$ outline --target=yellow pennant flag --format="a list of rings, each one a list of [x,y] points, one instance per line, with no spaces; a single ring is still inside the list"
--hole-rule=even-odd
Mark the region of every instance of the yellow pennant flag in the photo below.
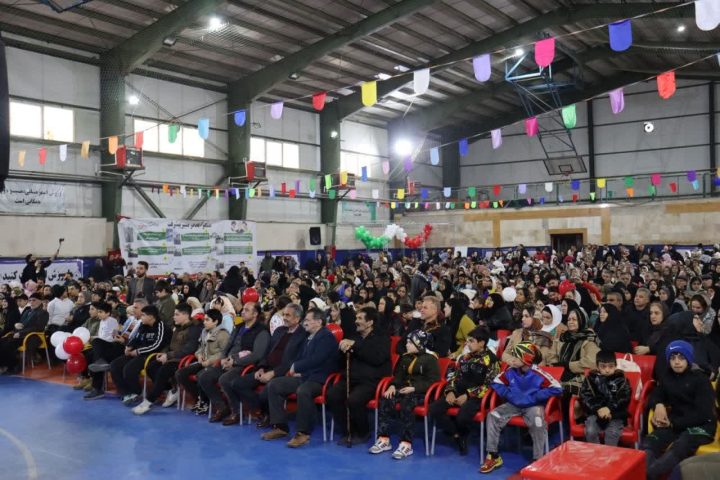
[[[118,137],[116,136],[112,136],[108,138],[108,151],[112,156],[116,153],[118,146]]]
[[[395,209],[396,207],[396,202],[391,202],[391,209]]]
[[[397,199],[399,200],[403,200],[405,197],[405,192],[404,188],[399,188],[397,191]]]
[[[24,150],[20,150],[18,153],[18,164],[20,167],[24,167],[25,163],[26,151]]]
[[[347,185],[348,177],[348,172],[344,171],[341,171],[340,174],[340,184],[343,185]]]
[[[596,183],[598,188],[602,188],[601,189],[606,187],[606,179],[604,178],[598,178]]]
[[[361,92],[362,102],[364,106],[369,107],[374,105],[377,101],[377,81],[370,81],[362,84],[361,88]]]
[[[262,197],[262,188],[260,187],[259,186],[256,190],[256,196],[258,197]]]
[[[89,157],[90,141],[83,141],[81,147],[81,157],[85,159],[88,159]]]

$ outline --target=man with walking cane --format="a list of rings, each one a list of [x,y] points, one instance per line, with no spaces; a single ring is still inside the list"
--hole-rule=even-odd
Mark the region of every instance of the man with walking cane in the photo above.
[[[374,396],[377,385],[382,378],[391,374],[390,339],[386,333],[376,332],[375,327],[378,320],[378,313],[375,308],[365,307],[356,312],[356,333],[349,338],[343,339],[339,344],[340,351],[346,355],[346,369],[341,379],[327,391],[327,405],[333,415],[336,428],[345,430],[338,445],[349,447],[367,443],[370,438],[370,427],[366,405]]]

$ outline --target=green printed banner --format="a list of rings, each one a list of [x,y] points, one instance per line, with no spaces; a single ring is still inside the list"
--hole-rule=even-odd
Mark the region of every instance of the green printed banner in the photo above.
[[[251,255],[253,252],[253,246],[224,246],[224,254],[229,255]]]
[[[186,241],[207,241],[211,238],[208,232],[200,232],[198,233],[189,233],[181,234],[181,241],[185,242]]]
[[[145,232],[138,232],[137,240],[145,241],[162,241],[166,240],[166,231],[157,232],[159,231],[147,231]]]
[[[210,247],[200,246],[196,246],[194,247],[190,247],[182,248],[182,255],[205,255],[210,254],[212,250]]]
[[[227,241],[232,241],[251,242],[253,239],[253,235],[250,231],[246,233],[225,233],[223,236],[224,241],[229,242]]]
[[[137,249],[137,254],[140,255],[154,256],[167,254],[167,248],[160,246],[147,246],[145,247],[141,247]]]

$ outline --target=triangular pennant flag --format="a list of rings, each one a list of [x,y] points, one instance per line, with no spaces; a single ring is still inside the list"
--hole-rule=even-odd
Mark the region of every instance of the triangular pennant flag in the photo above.
[[[573,202],[577,202],[577,201],[579,197],[580,196],[576,193],[573,193],[572,196],[572,200]]]
[[[476,197],[477,194],[476,187],[468,187],[467,191],[467,195],[472,198]]]
[[[116,153],[118,146],[118,137],[116,136],[112,136],[108,138],[108,151],[112,156]]]
[[[126,163],[126,159],[127,155],[126,147],[123,145],[124,146],[119,146],[117,150],[116,151],[116,162],[118,166],[120,166],[124,167]]]
[[[464,138],[459,141],[458,146],[459,150],[459,154],[462,158],[468,155],[469,146],[467,138]]]
[[[608,198],[612,199],[614,195],[614,192],[612,191],[608,191],[607,194],[607,198]]]
[[[700,187],[699,180],[695,179],[697,180],[695,180],[691,182],[693,189],[697,191],[699,188]]]
[[[450,202],[446,202],[445,204],[445,208],[448,209],[450,208],[451,204]]]
[[[244,189],[244,197],[245,199],[249,199],[250,197],[250,189],[249,187]]]
[[[309,190],[309,198],[314,199],[316,196],[316,191],[314,190]]]
[[[687,178],[689,182],[692,182],[696,180],[697,179],[697,175],[696,171],[692,170],[691,170],[687,172]]]
[[[624,100],[624,88],[619,88],[609,92],[609,96],[611,107],[613,114],[618,114],[624,110],[625,103]]]
[[[598,188],[602,189],[606,187],[606,179],[604,178],[599,178],[596,180],[596,184]]]
[[[276,102],[271,105],[271,111],[270,109],[271,118],[277,120],[281,118],[282,116],[284,106],[284,102],[280,101]]]
[[[491,58],[490,54],[482,54],[484,55],[477,56],[473,58],[473,67],[475,78],[480,82],[485,82],[490,79],[492,70],[491,62]]]
[[[24,167],[25,163],[26,152],[25,150],[22,150],[18,151],[18,164],[20,167]]]
[[[185,185],[181,185],[179,188],[181,196],[182,195],[185,199],[187,195],[187,189]]]
[[[390,202],[390,207],[391,209],[395,209],[396,207],[396,202]]]
[[[454,209],[455,207],[455,202],[450,202],[450,209]]]
[[[425,202],[424,205],[424,209],[426,209],[426,211],[429,207],[429,202]]]
[[[361,88],[361,92],[362,104],[366,107],[370,107],[374,105],[377,101],[377,81],[370,81],[362,84]]]
[[[657,173],[651,175],[651,184],[654,186],[658,186],[660,185],[662,181],[661,174]]]
[[[648,185],[648,193],[650,196],[654,196],[656,193],[656,187],[653,185]]]
[[[59,158],[61,162],[62,162],[66,161],[67,157],[67,144],[63,144],[59,146]]]
[[[316,181],[314,177],[311,177],[309,180],[309,190],[311,191],[315,191],[316,189]]]
[[[431,165],[437,166],[438,165],[440,160],[438,147],[433,147],[430,151],[430,157]]]
[[[425,200],[426,199],[428,198],[429,194],[429,192],[427,188],[421,188],[421,198]]]
[[[720,185],[720,177],[715,177],[713,180],[713,182],[714,186],[719,187]]]
[[[255,170],[255,163],[253,162],[247,162],[246,165],[246,176],[248,181],[253,181],[255,177],[254,178]]]
[[[429,67],[424,69],[418,70],[413,73],[413,83],[414,91],[416,95],[421,95],[427,92],[430,82],[430,71]]]
[[[664,73],[657,76],[657,81],[658,91],[661,98],[666,99],[672,97],[676,90],[676,86],[675,71],[670,71]]]
[[[241,110],[234,113],[234,122],[236,125],[241,127],[245,125],[246,121],[246,112],[245,110]]]
[[[163,193],[168,193],[169,189],[169,185],[167,184],[162,184],[161,188]]]
[[[312,102],[313,106],[316,111],[322,111],[325,105],[327,94],[327,92],[321,92],[314,94],[312,97]]]
[[[413,163],[411,155],[404,158],[403,166],[404,164],[404,172],[408,172],[412,171],[413,167]]]
[[[502,186],[497,184],[493,186],[493,192],[495,196],[499,196],[501,192],[502,188]]]
[[[631,47],[633,39],[631,19],[626,20],[612,23],[610,23],[608,27],[609,31],[610,46],[613,51],[621,52],[626,50]]]
[[[565,202],[564,201],[564,199],[562,195],[558,195],[558,201],[561,203]]]
[[[525,119],[525,128],[527,136],[528,136],[532,137],[537,135],[538,131],[538,122],[536,117],[533,117]]]
[[[332,186],[332,175],[328,174],[326,174],[324,178],[325,180],[325,190],[329,190]]]
[[[352,189],[351,191],[350,189],[349,195],[350,199],[355,200],[357,197],[357,193],[356,189]]]
[[[554,58],[555,54],[555,38],[550,37],[536,42],[535,45],[535,60],[539,67],[548,67],[552,62]]]
[[[540,204],[543,205],[544,205],[545,201],[545,197],[543,196],[541,196],[540,199]]]
[[[675,182],[670,182],[669,185],[670,189],[672,193],[676,193],[677,191],[677,183]]]
[[[341,171],[339,177],[341,186],[343,186],[347,185],[348,179],[348,172],[346,171]]]
[[[272,185],[270,185],[269,188],[269,196],[270,198],[274,198],[276,196],[275,191],[275,187]]]
[[[139,132],[135,132],[134,139],[134,148],[140,150],[142,150],[144,142],[144,131],[137,131]]]
[[[366,166],[362,166],[361,169],[361,181],[363,182],[367,182],[368,180],[368,167]]]
[[[632,187],[634,184],[634,178],[631,176],[626,176],[624,179],[624,183],[626,187]]]
[[[500,199],[502,200],[499,200],[499,203],[502,208],[504,205],[504,200]]]
[[[436,206],[436,210],[440,210],[441,209],[441,205],[440,202],[436,202],[435,204]]]
[[[443,194],[445,198],[449,198],[451,195],[451,187],[444,187],[443,190]]]
[[[695,5],[696,19],[696,23],[699,29],[705,31],[709,31],[715,29],[720,23],[720,3],[716,0],[696,0]]]
[[[527,185],[525,184],[519,184],[518,187],[518,193],[521,194],[525,194],[527,190]]]
[[[632,187],[627,187],[626,190],[627,196],[630,197],[634,197],[634,188]]]
[[[575,179],[571,181],[571,189],[575,191],[578,191],[580,188],[581,184],[580,180]]]
[[[385,175],[386,175],[389,173],[390,169],[390,162],[386,160],[382,162],[382,170]]]
[[[168,126],[168,141],[170,144],[174,144],[177,139],[178,132],[180,127],[176,124],[171,124],[169,125]]]
[[[301,181],[298,179],[299,180],[295,180],[295,188],[296,194],[300,194],[301,192]]]
[[[81,157],[85,159],[89,158],[89,155],[90,141],[83,141],[81,145]]]
[[[527,203],[528,205],[532,205],[533,199],[530,197],[527,198]]]
[[[465,202],[464,204],[464,208],[467,209],[471,208],[470,207],[470,203],[469,202]]]
[[[373,199],[377,200],[379,197],[379,189],[372,189],[371,195]]]
[[[563,107],[562,112],[562,117],[565,128],[570,129],[574,128],[577,122],[576,109],[576,104]]]
[[[202,190],[200,187],[198,190],[198,198],[201,198],[202,196]]]
[[[594,201],[595,201],[596,197],[596,192],[590,192],[589,195],[591,200]]]
[[[503,142],[501,129],[495,129],[491,131],[491,135],[492,145],[493,149],[497,149],[501,146]]]
[[[207,140],[209,136],[209,129],[210,127],[208,118],[200,118],[198,121],[198,126],[197,128],[199,136],[204,140]]]
[[[296,196],[296,190],[294,189],[290,189],[289,192],[289,197],[291,198],[295,198]]]
[[[493,208],[498,208],[499,204],[497,201],[493,201],[492,204]]]
[[[404,188],[401,188],[397,189],[397,199],[399,200],[403,200],[405,197],[405,190]]]
[[[545,191],[549,193],[553,191],[553,183],[551,182],[546,182],[545,185]]]
[[[287,186],[285,182],[282,182],[281,185],[281,194],[284,195],[287,193]]]
[[[223,191],[223,195],[225,199],[229,198],[229,190],[227,189],[226,189]],[[171,191],[171,197],[172,195],[172,189]]]

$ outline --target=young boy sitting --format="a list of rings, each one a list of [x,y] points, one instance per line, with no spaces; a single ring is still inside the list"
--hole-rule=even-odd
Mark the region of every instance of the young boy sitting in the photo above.
[[[649,479],[658,478],[668,473],[681,461],[695,454],[699,446],[713,442],[716,430],[716,415],[714,401],[714,394],[709,378],[693,364],[694,358],[693,348],[687,341],[675,340],[666,347],[665,356],[670,367],[661,378],[650,399],[649,405],[654,411],[652,422],[654,429],[643,441],[642,449],[646,451],[647,475]]]
[[[392,449],[389,436],[390,424],[393,417],[397,416],[402,429],[400,445],[391,456],[395,459],[403,459],[413,454],[412,441],[415,425],[414,408],[417,404],[422,403],[425,393],[432,384],[440,379],[439,365],[436,354],[427,350],[429,337],[427,333],[421,330],[414,330],[407,336],[406,351],[397,363],[394,374],[394,378],[383,394],[380,404],[378,437],[375,443],[368,451],[372,454],[378,454]],[[396,411],[396,403],[400,404],[400,410]]]
[[[548,399],[562,394],[562,388],[559,382],[536,365],[543,359],[538,347],[529,342],[520,342],[512,348],[513,357],[505,370],[497,376],[491,386],[506,402],[490,412],[487,418],[487,439],[488,451],[485,461],[480,468],[480,473],[488,473],[502,466],[503,462],[498,453],[498,446],[502,430],[513,416],[522,415],[533,442],[533,460],[539,459],[544,451],[546,428],[544,413],[545,405]]]
[[[622,370],[617,369],[617,362],[614,352],[604,350],[597,353],[596,358],[597,370],[592,371],[585,379],[580,390],[579,399],[588,416],[585,422],[585,436],[587,441],[591,443],[600,443],[600,431],[605,433],[605,445],[612,446],[617,446],[627,417],[627,408],[630,403],[632,393],[629,383]]]

